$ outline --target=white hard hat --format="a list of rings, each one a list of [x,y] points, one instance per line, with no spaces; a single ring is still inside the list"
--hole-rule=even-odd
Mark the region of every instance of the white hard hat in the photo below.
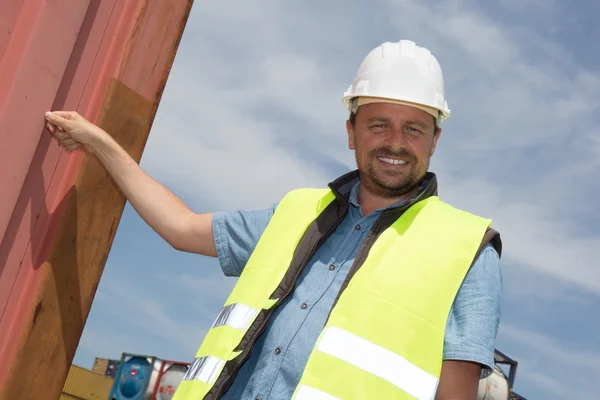
[[[371,51],[365,58],[358,69],[355,79],[343,96],[343,102],[348,110],[352,111],[352,100],[357,97],[366,97],[392,100],[394,102],[409,103],[435,109],[439,111],[438,121],[440,122],[450,117],[450,112],[445,97],[443,73],[437,60],[428,49],[416,45],[413,41],[404,40],[397,42],[386,42]]]

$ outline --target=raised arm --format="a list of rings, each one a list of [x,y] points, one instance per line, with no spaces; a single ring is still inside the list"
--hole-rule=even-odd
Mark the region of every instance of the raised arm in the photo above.
[[[75,112],[63,111],[46,113],[47,128],[61,146],[70,152],[81,148],[85,151],[96,156],[113,179],[126,198],[145,222],[173,247],[179,250],[216,257],[216,252],[212,228],[212,213],[198,214],[189,209],[174,193],[148,175],[110,135]]]

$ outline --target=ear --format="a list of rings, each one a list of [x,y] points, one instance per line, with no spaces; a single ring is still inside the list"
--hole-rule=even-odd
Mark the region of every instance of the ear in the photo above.
[[[430,157],[433,156],[437,145],[437,142],[442,132],[442,129],[438,127],[435,132],[432,141],[432,145],[430,151]]]
[[[354,130],[350,121],[348,119],[346,122],[346,126],[348,137],[348,145],[350,150],[355,150],[354,131]]]

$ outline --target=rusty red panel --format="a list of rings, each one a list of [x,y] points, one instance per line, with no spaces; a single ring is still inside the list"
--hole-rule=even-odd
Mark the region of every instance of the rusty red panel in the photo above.
[[[82,152],[64,153],[44,130],[44,111],[62,109],[76,110],[94,123],[99,116],[111,79],[115,79],[150,101],[158,102],[169,68],[152,68],[157,64],[168,64],[172,49],[176,49],[192,0],[172,0],[166,8],[166,2],[155,0],[5,0],[0,2],[0,388],[13,360],[28,310],[38,290],[42,267],[53,247],[65,197],[76,180],[83,157]],[[163,24],[151,22],[160,18]]]

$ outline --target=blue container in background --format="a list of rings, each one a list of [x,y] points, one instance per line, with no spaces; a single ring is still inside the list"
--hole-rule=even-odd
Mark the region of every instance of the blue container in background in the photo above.
[[[155,373],[155,366],[156,358],[148,356],[134,355],[124,353],[121,359],[109,397],[110,400],[144,400],[148,391],[151,379]]]

